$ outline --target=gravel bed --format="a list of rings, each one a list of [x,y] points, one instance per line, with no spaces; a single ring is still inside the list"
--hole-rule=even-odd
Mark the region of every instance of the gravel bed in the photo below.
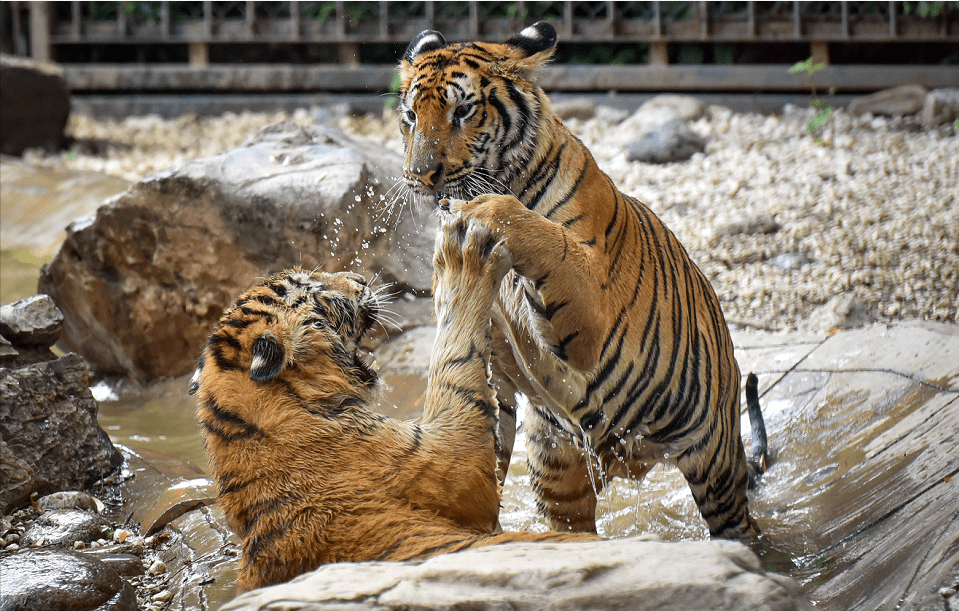
[[[686,162],[660,165],[625,161],[626,146],[642,134],[632,132],[622,113],[600,111],[592,120],[569,120],[569,124],[620,188],[646,202],[673,230],[714,285],[731,323],[770,330],[829,330],[815,312],[837,296],[853,297],[868,320],[924,319],[959,323],[959,139],[950,126],[926,131],[916,118],[856,117],[837,109],[832,124],[819,140],[805,129],[811,110],[789,106],[778,116],[737,113],[716,106],[690,127],[708,140],[707,149]],[[78,140],[70,150],[54,156],[28,156],[36,164],[98,171],[134,180],[193,159],[232,149],[265,125],[284,119],[311,124],[315,111],[229,114],[213,118],[188,116],[167,120],[154,116],[114,120],[72,116],[67,130]],[[322,112],[325,119],[347,132],[362,135],[397,151],[403,150],[395,120],[385,112],[383,117],[334,117]]]

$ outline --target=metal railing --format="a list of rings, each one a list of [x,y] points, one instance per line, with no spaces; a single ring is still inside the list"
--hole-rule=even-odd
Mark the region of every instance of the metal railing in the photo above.
[[[33,31],[44,30],[32,54],[50,56],[50,46],[86,44],[193,44],[192,61],[203,63],[202,45],[221,43],[321,43],[345,45],[407,42],[423,29],[439,29],[450,40],[502,40],[526,25],[545,18],[556,25],[560,42],[587,43],[650,43],[650,63],[665,63],[660,48],[671,42],[691,41],[709,43],[750,42],[804,42],[816,45],[857,42],[959,42],[959,10],[950,2],[715,2],[475,2],[338,2],[170,2],[103,2],[11,3],[30,6]]]

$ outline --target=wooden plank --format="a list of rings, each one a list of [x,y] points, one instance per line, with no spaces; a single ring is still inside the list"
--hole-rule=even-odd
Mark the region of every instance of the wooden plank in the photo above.
[[[241,65],[213,64],[199,71],[185,64],[140,65],[122,64],[64,64],[67,85],[74,91],[179,91],[366,92],[386,92],[395,72],[394,65],[363,65],[353,68],[336,65]],[[588,92],[620,91],[632,92],[686,91],[691,92],[809,92],[812,84],[806,74],[788,74],[788,65],[686,65],[648,66],[551,65],[540,70],[537,81],[548,91]],[[905,84],[919,84],[929,88],[952,87],[959,81],[959,66],[854,66],[830,65],[815,73],[815,86],[820,92],[835,87],[837,92],[859,93],[872,92]]]

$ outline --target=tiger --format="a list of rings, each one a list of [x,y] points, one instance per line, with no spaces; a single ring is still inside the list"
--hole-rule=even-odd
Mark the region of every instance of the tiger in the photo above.
[[[597,538],[566,532],[495,532],[501,490],[495,476],[495,397],[487,376],[490,348],[490,312],[497,287],[511,264],[507,251],[487,230],[464,219],[447,223],[438,237],[434,259],[434,292],[438,329],[428,375],[426,406],[422,422],[399,421],[374,412],[380,382],[358,346],[365,333],[381,319],[384,303],[361,275],[349,272],[329,273],[296,268],[271,275],[248,290],[223,314],[202,350],[189,392],[197,397],[197,415],[218,497],[230,527],[243,540],[237,587],[242,591],[282,582],[328,562],[419,559],[448,552],[513,541],[583,541]]]
[[[408,199],[441,215],[458,214],[489,229],[510,251],[513,264],[498,292],[493,310],[492,374],[498,402],[497,473],[505,478],[516,434],[517,393],[526,396],[530,404],[524,419],[529,477],[539,511],[556,530],[595,532],[597,495],[614,476],[642,480],[653,465],[663,462],[679,467],[712,537],[753,540],[760,530],[748,507],[747,487],[766,468],[767,444],[756,384],[747,385],[746,401],[753,432],[752,455],[747,459],[740,429],[740,372],[717,294],[676,237],[644,203],[619,191],[585,147],[554,114],[546,94],[534,81],[535,74],[554,54],[557,36],[552,24],[538,21],[502,44],[482,42],[448,43],[438,31],[424,30],[410,43],[399,64],[400,87],[396,104],[405,152],[403,179]]]

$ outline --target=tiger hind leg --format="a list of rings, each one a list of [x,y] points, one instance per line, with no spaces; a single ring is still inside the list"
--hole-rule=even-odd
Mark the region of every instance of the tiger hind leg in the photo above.
[[[600,479],[596,469],[591,473],[585,452],[575,446],[570,436],[549,422],[539,408],[532,406],[523,423],[527,434],[528,460],[531,487],[534,492],[538,509],[553,530],[592,533],[596,532],[595,518],[597,495],[605,482]]]
[[[745,453],[742,442],[737,436],[715,446],[709,442],[713,436],[708,436],[705,444],[700,445],[700,450],[689,450],[678,456],[677,463],[689,486],[693,497],[706,523],[713,538],[749,540],[758,537],[760,533],[758,526],[749,513],[747,491],[749,478]]]

